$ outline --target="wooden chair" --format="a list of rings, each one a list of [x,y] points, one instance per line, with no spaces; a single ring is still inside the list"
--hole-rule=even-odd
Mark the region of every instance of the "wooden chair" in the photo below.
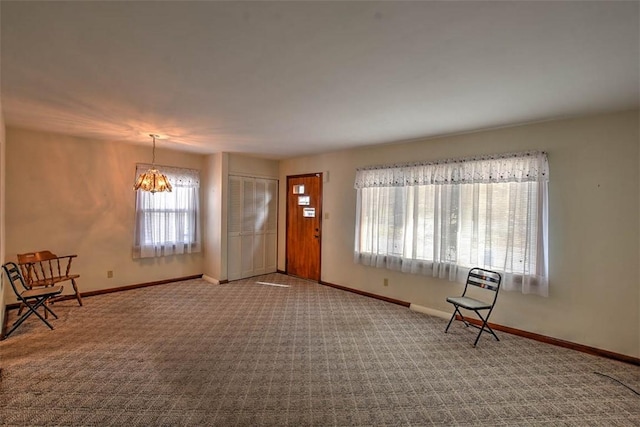
[[[26,282],[27,287],[31,288],[38,287],[46,287],[53,286],[62,282],[70,281],[72,285],[76,299],[81,307],[82,305],[82,299],[76,281],[80,276],[77,274],[71,274],[70,270],[72,261],[78,255],[71,255],[59,256],[47,250],[43,251],[22,254],[18,254],[17,258],[24,278]],[[63,297],[59,297],[50,301],[52,302]]]

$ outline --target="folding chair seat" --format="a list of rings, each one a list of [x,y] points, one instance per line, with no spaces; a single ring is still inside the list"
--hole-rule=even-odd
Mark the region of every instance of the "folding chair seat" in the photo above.
[[[454,311],[444,333],[447,333],[454,319],[458,316],[466,327],[470,326],[480,329],[473,345],[475,347],[479,340],[482,333],[487,332],[491,333],[498,342],[500,340],[488,323],[489,318],[496,302],[501,282],[501,275],[496,272],[479,268],[474,268],[469,271],[462,296],[456,297],[447,297],[447,302],[451,303],[454,307]],[[481,322],[480,326],[470,322],[465,318],[460,309],[472,311],[480,318]],[[470,285],[483,291],[471,291]],[[468,296],[473,292],[475,297]],[[486,312],[486,316],[483,317],[482,312]]]
[[[27,286],[18,266],[12,262],[8,262],[2,266],[6,277],[11,285],[19,302],[28,309],[13,323],[11,328],[7,333],[4,338],[6,338],[29,317],[34,314],[51,329],[54,329],[47,319],[38,312],[39,307],[43,307],[45,313],[49,313],[57,319],[58,317],[47,304],[48,300],[61,294],[63,286],[55,286],[43,287],[31,289]]]

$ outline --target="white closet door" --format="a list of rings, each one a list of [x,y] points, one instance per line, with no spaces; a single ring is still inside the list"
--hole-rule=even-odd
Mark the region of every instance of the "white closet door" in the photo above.
[[[230,200],[229,204],[228,247],[228,275],[230,280],[275,272],[277,267],[276,259],[277,249],[277,181],[273,180],[247,177],[229,176],[229,190]]]
[[[255,214],[255,216],[253,250],[253,271],[255,275],[266,273],[265,255],[267,250],[265,243],[265,236],[266,226],[265,221],[268,213],[266,209],[266,180],[256,179],[254,188]]]
[[[267,249],[265,252],[265,268],[267,273],[277,271],[277,205],[278,183],[276,180],[266,180],[266,192],[265,203],[266,217],[264,221],[265,225],[265,246]]]
[[[250,178],[242,178],[243,189],[242,190],[242,221],[241,244],[241,264],[242,268],[241,275],[242,278],[252,276],[254,269],[253,256],[254,248],[255,222],[256,211],[255,200],[255,181]]]
[[[242,277],[241,272],[241,241],[242,219],[242,178],[230,175],[229,180],[228,228],[228,263],[227,267],[229,280],[236,280]]]

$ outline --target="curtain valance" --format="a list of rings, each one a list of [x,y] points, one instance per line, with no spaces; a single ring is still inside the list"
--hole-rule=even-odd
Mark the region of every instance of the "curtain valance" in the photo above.
[[[159,171],[167,176],[171,185],[179,187],[194,187],[199,188],[200,184],[200,179],[199,170],[186,168],[181,168],[177,167],[156,165],[156,167]],[[153,166],[151,164],[137,163],[136,166],[136,177],[141,173],[145,172]]]
[[[354,189],[373,187],[394,187],[426,185],[522,182],[534,182],[549,181],[549,170],[546,152],[536,151],[523,152],[450,159],[428,162],[372,166],[357,169]]]

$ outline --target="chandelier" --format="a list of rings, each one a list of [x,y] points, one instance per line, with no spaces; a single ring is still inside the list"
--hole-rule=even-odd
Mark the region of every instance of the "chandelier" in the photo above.
[[[158,171],[155,166],[155,142],[157,135],[153,134],[148,135],[153,138],[152,163],[151,168],[139,176],[134,186],[134,191],[139,189],[153,193],[158,192],[172,192],[172,187],[165,175]]]

